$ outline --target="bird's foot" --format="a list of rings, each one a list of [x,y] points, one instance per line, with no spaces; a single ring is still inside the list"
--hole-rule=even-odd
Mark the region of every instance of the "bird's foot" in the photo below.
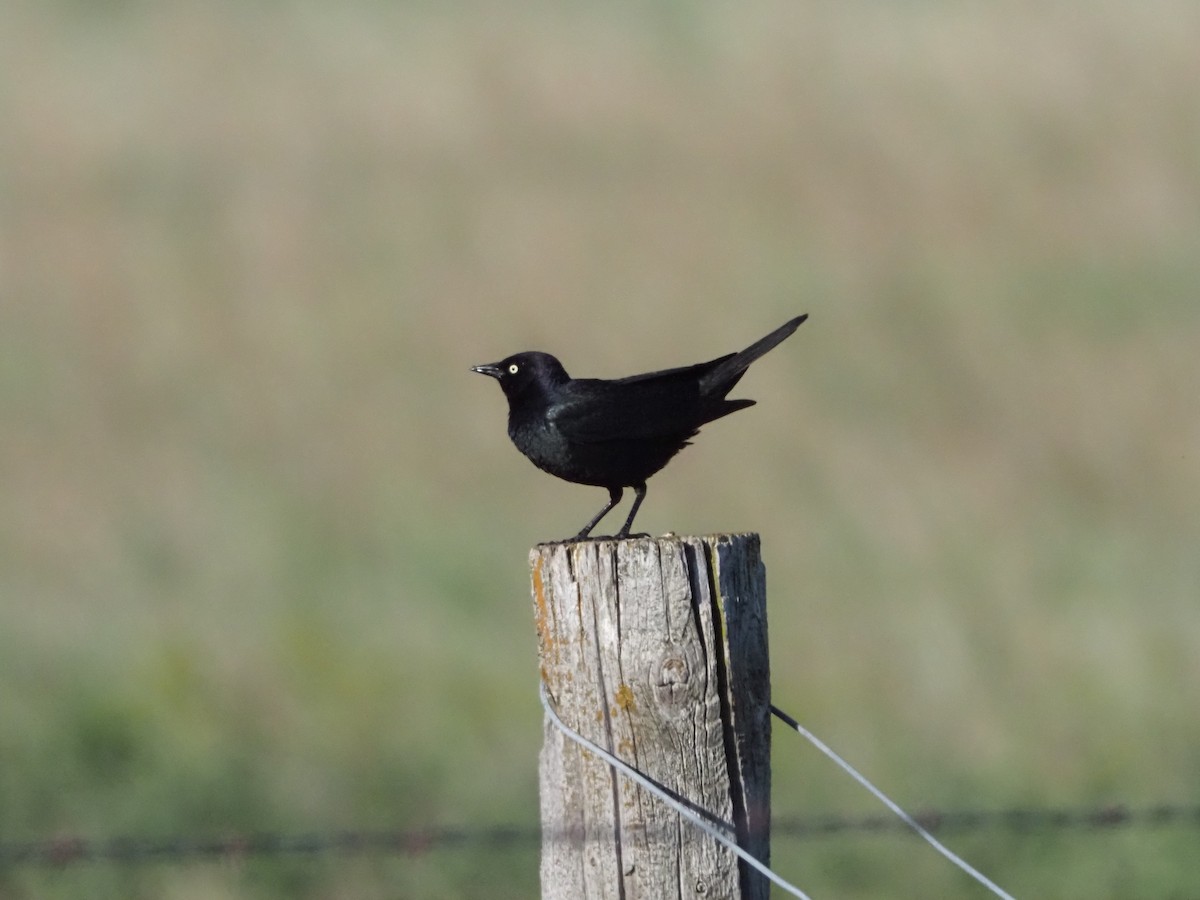
[[[539,542],[536,546],[562,546],[580,543],[586,543],[605,540],[612,540],[613,538],[609,536],[587,535],[577,535],[572,537],[567,538],[543,541]]]
[[[653,537],[647,533],[635,533],[622,535],[577,535],[573,537],[539,542],[537,546],[557,546],[605,541],[607,542],[625,540],[648,539]]]

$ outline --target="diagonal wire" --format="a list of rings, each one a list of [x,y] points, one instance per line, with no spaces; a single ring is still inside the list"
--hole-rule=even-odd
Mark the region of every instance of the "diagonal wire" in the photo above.
[[[733,839],[722,833],[685,804],[667,794],[657,785],[641,773],[617,757],[572,729],[562,721],[550,701],[544,681],[540,686],[540,699],[547,714],[553,722],[567,737],[591,751],[610,765],[673,808],[680,815],[728,848],[778,886],[801,900],[812,900],[801,889],[789,883],[752,855],[739,846]]]
[[[913,818],[811,732],[805,728],[796,720],[772,704],[771,710],[774,715],[805,738],[867,790],[947,859],[997,896],[1009,900],[1014,900],[1013,897],[961,858],[947,848]]]

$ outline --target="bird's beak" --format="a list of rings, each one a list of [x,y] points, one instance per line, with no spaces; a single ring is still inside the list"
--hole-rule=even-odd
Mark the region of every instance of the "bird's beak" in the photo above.
[[[484,364],[471,367],[471,371],[499,379],[503,373],[503,369],[497,364]]]

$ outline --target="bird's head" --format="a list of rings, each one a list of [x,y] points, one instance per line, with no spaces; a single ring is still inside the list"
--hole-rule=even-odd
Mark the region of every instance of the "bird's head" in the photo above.
[[[473,366],[472,371],[496,378],[509,401],[532,391],[540,393],[571,380],[559,361],[550,354],[534,351],[518,353],[496,363]]]

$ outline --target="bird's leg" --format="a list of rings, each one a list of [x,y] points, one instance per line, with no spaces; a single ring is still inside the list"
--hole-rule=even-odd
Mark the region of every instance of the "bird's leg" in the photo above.
[[[619,539],[628,537],[635,516],[641,504],[645,497],[647,489],[644,481],[631,486],[635,489],[635,498],[628,516],[624,524],[615,537]]]
[[[619,486],[608,488],[610,497],[609,501],[583,528],[576,536],[575,540],[580,540],[586,538],[591,531],[606,514],[614,508],[621,499],[623,495],[623,488]],[[642,491],[644,494],[644,486]]]

